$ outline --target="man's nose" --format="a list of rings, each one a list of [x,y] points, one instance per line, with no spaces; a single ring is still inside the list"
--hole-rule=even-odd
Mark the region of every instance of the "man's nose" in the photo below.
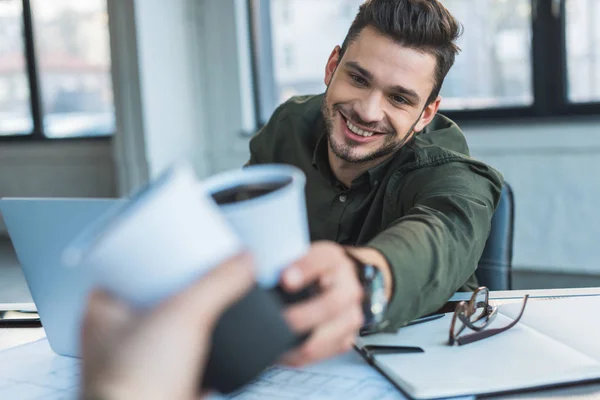
[[[382,104],[383,98],[382,94],[376,91],[372,91],[359,101],[355,103],[355,110],[359,117],[366,123],[374,123],[382,121],[384,117],[384,114]]]

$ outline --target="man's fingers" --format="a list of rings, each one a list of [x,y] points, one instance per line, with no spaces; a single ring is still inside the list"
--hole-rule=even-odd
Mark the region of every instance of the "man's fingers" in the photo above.
[[[95,289],[89,297],[88,304],[84,317],[82,326],[81,349],[81,353],[85,361],[83,364],[83,375],[85,380],[90,374],[94,375],[95,371],[102,368],[106,355],[114,350],[115,346],[119,344],[130,328],[135,317],[132,310],[123,303],[115,299],[106,293]]]
[[[94,337],[101,337],[102,341],[110,340],[112,337],[117,336],[124,330],[126,330],[133,317],[133,311],[124,303],[105,292],[100,290],[94,290],[89,297],[87,310],[84,319],[83,330],[93,331]]]
[[[305,332],[320,324],[324,323],[336,315],[340,313],[346,308],[354,306],[359,302],[361,295],[360,289],[351,286],[337,285],[320,295],[300,303],[290,306],[285,312],[285,319],[295,332]]]
[[[351,267],[351,262],[346,256],[342,247],[332,242],[319,242],[312,245],[308,253],[301,259],[293,265],[287,268],[282,275],[282,283],[284,288],[288,291],[293,292],[297,291],[306,286],[325,274],[327,270],[332,270],[336,268]]]
[[[181,307],[186,309],[185,313],[189,315],[191,313],[200,313],[207,318],[214,320],[230,305],[242,297],[250,288],[254,284],[255,279],[251,256],[244,254],[230,259],[224,263],[212,270],[191,286],[168,302],[168,307]],[[194,318],[199,320],[199,315]]]
[[[299,366],[311,363],[343,353],[351,349],[353,342],[352,338],[355,337],[363,321],[362,313],[359,309],[354,308],[342,314],[328,324],[321,327],[315,331],[303,345],[289,353],[283,358],[282,362],[289,365],[295,366]]]

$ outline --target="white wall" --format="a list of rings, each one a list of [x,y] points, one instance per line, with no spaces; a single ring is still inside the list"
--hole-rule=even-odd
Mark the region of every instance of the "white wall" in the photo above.
[[[508,123],[500,121],[486,125],[463,124],[462,128],[467,135],[473,156],[487,162],[501,171],[514,190],[516,206],[514,261],[516,268],[550,271],[600,274],[600,254],[598,247],[600,232],[600,118],[579,118],[569,120],[541,121],[526,123]]]
[[[245,127],[253,126],[248,98],[252,95],[247,88],[250,83],[249,63],[245,69],[239,59],[243,54],[241,44],[247,37],[241,37],[236,12],[244,2],[229,0],[108,0],[111,29],[111,41],[117,112],[118,134],[115,141],[115,150],[121,194],[126,195],[159,174],[176,161],[190,160],[201,178],[231,166],[228,157],[246,149],[248,139],[240,136]]]
[[[193,161],[200,173],[206,169],[204,153],[206,148],[203,141],[202,128],[203,106],[203,100],[198,91],[198,61],[196,57],[199,37],[196,28],[196,7],[193,2],[183,1],[143,0],[135,2],[135,24],[137,32],[139,71],[141,85],[146,151],[150,177],[154,177],[175,161],[187,158]]]
[[[202,46],[200,54],[202,68],[199,72],[204,100],[204,111],[206,126],[206,153],[208,165],[205,176],[221,171],[241,167],[248,159],[248,146],[249,138],[242,133],[254,130],[256,125],[252,105],[252,85],[247,18],[246,0],[203,0],[199,22],[201,38],[198,43]]]
[[[129,194],[176,162],[184,160],[190,161],[200,175],[206,174],[208,164],[205,121],[204,104],[205,99],[201,93],[202,59],[198,54],[202,51],[204,34],[200,33],[203,2],[188,0],[178,0],[166,2],[161,0],[107,0],[111,35],[111,50],[115,88],[118,133],[115,143],[115,150],[120,185],[119,190],[122,195]]]

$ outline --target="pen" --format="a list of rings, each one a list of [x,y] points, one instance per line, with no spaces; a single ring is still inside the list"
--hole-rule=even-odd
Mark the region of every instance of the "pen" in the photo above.
[[[446,314],[434,314],[426,316],[411,321],[403,326],[405,327],[435,320],[442,318]],[[396,332],[384,329],[379,329],[376,327],[371,329],[363,329],[359,332],[359,336],[363,337],[381,333],[394,333]]]
[[[431,315],[425,316],[414,320],[406,324],[405,327],[431,321],[436,320],[442,318],[446,314],[433,314]]]

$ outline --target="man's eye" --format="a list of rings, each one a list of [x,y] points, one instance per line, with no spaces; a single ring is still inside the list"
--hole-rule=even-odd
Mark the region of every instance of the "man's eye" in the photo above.
[[[406,104],[408,103],[404,97],[397,95],[394,95],[390,96],[391,101],[398,104]]]
[[[351,78],[357,85],[364,86],[367,84],[367,81],[359,75],[351,74]]]

